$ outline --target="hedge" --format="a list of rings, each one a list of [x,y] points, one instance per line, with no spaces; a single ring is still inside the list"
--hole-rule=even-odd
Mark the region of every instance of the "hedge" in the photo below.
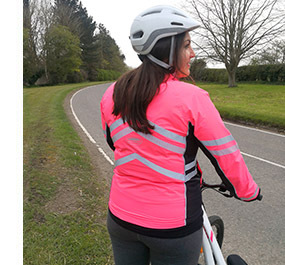
[[[225,69],[213,69],[205,68],[201,76],[201,80],[200,81],[212,82],[221,83],[227,83],[228,81],[228,77],[227,73]]]
[[[276,82],[285,82],[285,64],[276,64],[268,65],[270,64],[266,65],[254,65],[242,66],[238,68],[236,76],[236,80],[239,81],[255,81]]]
[[[273,65],[251,65],[238,67],[236,74],[236,81],[248,82],[249,81],[275,82],[281,83],[285,81],[285,64],[275,64]],[[215,82],[220,83],[228,83],[228,77],[226,69],[217,69],[203,68],[195,69],[195,66],[193,66],[193,70],[191,67],[191,71],[193,78],[197,81]]]

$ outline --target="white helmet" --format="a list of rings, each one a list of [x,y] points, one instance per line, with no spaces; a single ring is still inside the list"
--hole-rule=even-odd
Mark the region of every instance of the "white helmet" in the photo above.
[[[171,6],[159,5],[148,9],[138,15],[134,20],[131,27],[130,34],[130,38],[133,49],[138,53],[142,55],[148,55],[149,58],[157,63],[163,67],[168,68],[171,66],[172,60],[173,46],[174,38],[172,38],[171,45],[170,60],[169,65],[167,64],[162,65],[158,59],[149,54],[152,49],[159,39],[167,37],[176,35],[184,32],[193,30],[200,26],[198,22],[190,17],[188,14],[178,9]],[[153,58],[157,60],[156,62]]]

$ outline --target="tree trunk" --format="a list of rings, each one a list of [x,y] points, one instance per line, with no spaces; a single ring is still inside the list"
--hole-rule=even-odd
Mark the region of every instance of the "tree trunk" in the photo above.
[[[234,87],[238,86],[236,84],[236,71],[234,70],[232,71],[227,71],[228,73],[228,87]]]

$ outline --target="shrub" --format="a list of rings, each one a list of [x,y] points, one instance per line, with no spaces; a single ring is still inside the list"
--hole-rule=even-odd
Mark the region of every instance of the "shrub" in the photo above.
[[[78,71],[73,71],[73,72],[68,74],[67,77],[66,82],[69,83],[79,83],[87,80],[87,75],[85,71],[81,69]]]
[[[243,81],[244,82],[256,81],[269,82],[278,82],[280,83],[285,82],[285,64],[269,64],[265,65],[250,65],[238,67],[236,74],[236,81],[239,82]],[[191,68],[191,72],[192,76],[196,81],[200,81],[220,83],[227,83],[228,77],[226,69],[217,69],[203,68],[198,62],[195,64],[193,64],[193,69]]]
[[[201,80],[203,73],[206,67],[206,61],[205,61],[202,59],[195,59],[191,64],[191,70],[190,68],[192,78],[195,80]]]
[[[201,77],[200,81],[212,82],[221,83],[227,83],[228,79],[228,78],[227,74],[226,69],[212,69],[206,68],[203,71],[203,75],[202,73]]]
[[[118,78],[121,74],[122,73],[113,70],[97,69],[97,81],[110,81],[118,79]]]
[[[254,65],[242,66],[237,69],[237,72],[236,77],[237,81],[253,81],[274,82],[285,82],[285,65],[283,64],[268,64],[264,65]]]

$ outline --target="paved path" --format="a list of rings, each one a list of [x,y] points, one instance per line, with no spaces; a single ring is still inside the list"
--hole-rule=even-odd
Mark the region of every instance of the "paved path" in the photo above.
[[[259,130],[230,123],[226,123],[226,127],[230,130],[237,142],[242,152],[249,169],[255,180],[261,188],[263,196],[262,202],[245,203],[234,199],[227,199],[211,190],[204,192],[203,197],[209,215],[217,215],[221,216],[225,223],[225,235],[223,251],[226,257],[228,254],[235,253],[240,255],[251,265],[284,264],[285,256],[285,231],[284,227],[285,217],[285,198],[284,194],[285,182],[285,139],[284,135]],[[109,84],[94,86],[83,89],[74,94],[70,101],[70,105],[74,115],[73,116],[77,121],[88,136],[92,145],[100,151],[101,155],[106,158],[105,163],[102,167],[108,167],[112,168],[113,155],[106,143],[101,129],[100,106],[100,101],[103,94]],[[220,181],[214,169],[202,152],[199,152],[198,156],[200,164],[204,173],[204,177],[209,181]]]

